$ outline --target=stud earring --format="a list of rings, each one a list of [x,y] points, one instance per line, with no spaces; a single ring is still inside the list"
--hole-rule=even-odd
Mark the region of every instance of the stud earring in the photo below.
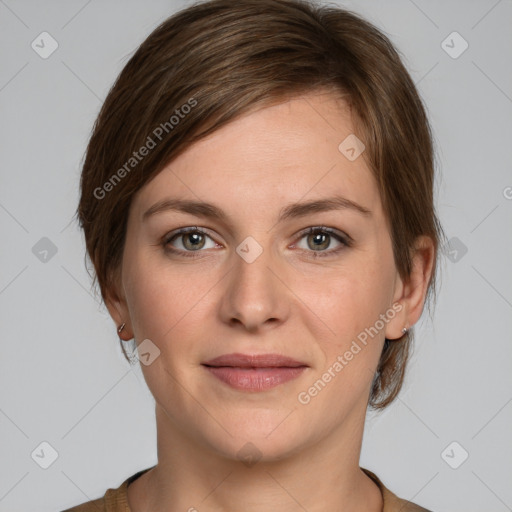
[[[405,327],[402,329],[402,333],[405,335],[407,333],[408,329]]]

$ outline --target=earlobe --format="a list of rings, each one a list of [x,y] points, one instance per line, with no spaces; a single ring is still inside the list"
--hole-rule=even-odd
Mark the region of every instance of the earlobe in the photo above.
[[[394,289],[392,305],[387,310],[386,315],[389,319],[386,326],[385,333],[385,338],[389,340],[398,340],[405,334],[404,329],[408,329],[409,326],[406,321],[407,315],[407,310],[404,304],[404,289],[405,289],[403,281],[399,274],[397,273],[394,285]]]
[[[404,336],[407,332],[409,328],[409,325],[406,320],[407,316],[407,310],[401,301],[393,303],[393,307],[388,310],[389,311],[393,310],[395,312],[395,316],[388,322],[385,332],[385,338],[389,340],[398,340]]]
[[[391,339],[397,339],[404,335],[403,328],[407,329],[418,321],[422,313],[430,280],[432,274],[434,258],[434,244],[431,238],[427,236],[421,236],[416,240],[412,264],[411,274],[405,283],[400,280],[400,289],[398,293],[398,300],[402,306],[400,314],[396,316],[395,320],[388,324],[389,329],[386,330],[386,338]],[[402,324],[399,326],[395,324],[397,320]],[[397,330],[402,330],[397,336]]]
[[[105,304],[115,324],[118,335],[123,340],[127,341],[133,337],[129,323],[129,318],[128,309],[126,306],[126,301],[120,297],[117,291],[117,287],[113,286],[106,292]]]

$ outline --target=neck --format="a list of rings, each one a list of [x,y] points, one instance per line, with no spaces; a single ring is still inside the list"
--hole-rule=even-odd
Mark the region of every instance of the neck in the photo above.
[[[158,465],[140,477],[129,487],[128,498],[132,512],[145,512],[151,510],[202,512],[227,512],[243,510],[247,512],[258,512],[278,509],[283,512],[336,510],[346,512],[380,512],[382,508],[382,498],[379,488],[358,466],[364,426],[364,411],[353,418],[348,418],[338,431],[332,431],[321,439],[280,460],[260,460],[252,464],[228,458],[204,447],[183,432],[177,430],[161,408],[157,404]]]

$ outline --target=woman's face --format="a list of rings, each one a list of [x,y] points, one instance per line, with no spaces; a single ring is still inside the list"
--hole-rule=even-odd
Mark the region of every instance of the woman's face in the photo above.
[[[312,93],[278,105],[257,110],[225,126],[187,150],[163,170],[134,197],[129,216],[118,303],[109,308],[118,322],[126,321],[138,344],[145,340],[141,368],[158,407],[165,412],[166,424],[157,426],[233,459],[248,441],[261,457],[282,457],[327,438],[351,435],[362,425],[370,389],[385,337],[398,338],[407,320],[400,301],[404,288],[395,268],[390,237],[376,184],[364,161],[352,138],[338,146],[354,132],[346,103],[329,94]],[[228,354],[286,356],[302,366],[292,369],[277,358],[258,361],[265,368],[250,369],[234,358],[213,369],[204,363]]]

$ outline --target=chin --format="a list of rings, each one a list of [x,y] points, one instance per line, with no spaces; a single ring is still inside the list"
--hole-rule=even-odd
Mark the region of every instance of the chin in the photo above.
[[[228,459],[242,461],[249,466],[257,462],[269,462],[281,460],[295,453],[308,444],[308,437],[304,428],[299,425],[299,418],[293,418],[295,413],[287,410],[272,410],[264,411],[258,409],[229,418],[226,414],[223,424],[231,435],[220,429],[215,430],[215,434],[213,438],[211,429],[204,433],[208,438],[207,442],[216,451]]]

